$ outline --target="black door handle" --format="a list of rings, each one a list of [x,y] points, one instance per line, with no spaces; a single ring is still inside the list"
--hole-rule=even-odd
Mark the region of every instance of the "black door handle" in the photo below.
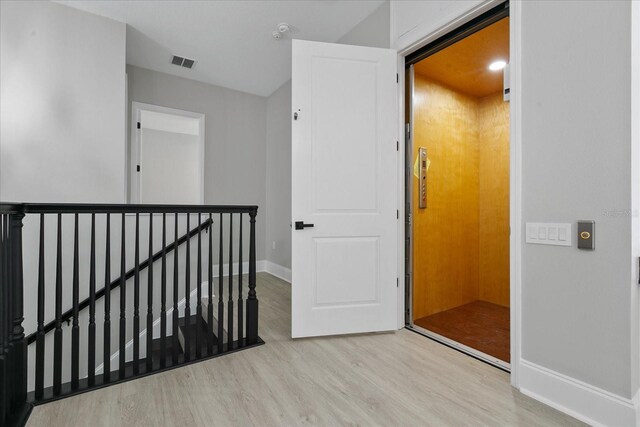
[[[295,224],[295,229],[297,230],[301,230],[305,228],[312,227],[314,227],[314,224],[306,224],[302,221],[296,221]]]

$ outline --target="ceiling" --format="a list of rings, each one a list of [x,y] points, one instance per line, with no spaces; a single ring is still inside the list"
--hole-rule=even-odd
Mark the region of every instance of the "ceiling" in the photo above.
[[[503,71],[489,71],[488,65],[497,60],[503,60],[509,63],[509,18],[505,18],[497,22],[426,58],[414,66],[415,72],[436,81],[462,93],[476,97],[482,97],[503,91]]]
[[[362,0],[344,1],[331,0],[295,1],[148,1],[60,0],[58,3],[127,23],[127,63],[133,65],[267,97],[291,77],[291,38],[330,42],[338,40],[382,4],[383,0],[366,1]],[[169,64],[173,54],[197,60],[192,70]],[[291,34],[277,41],[270,35],[282,21],[292,26]]]

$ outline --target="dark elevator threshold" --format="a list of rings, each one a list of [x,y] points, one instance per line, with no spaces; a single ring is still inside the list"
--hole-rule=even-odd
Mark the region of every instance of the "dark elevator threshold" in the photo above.
[[[413,324],[506,362],[510,364],[510,308],[483,301],[475,301],[458,307],[415,320]]]

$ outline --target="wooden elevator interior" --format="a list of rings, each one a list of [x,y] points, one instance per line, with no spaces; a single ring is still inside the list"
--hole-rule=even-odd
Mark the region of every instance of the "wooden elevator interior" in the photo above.
[[[435,333],[508,363],[510,354],[509,335],[509,105],[503,98],[503,70],[491,71],[487,65],[497,60],[509,61],[509,17],[500,20],[441,50],[414,65],[414,80],[412,101],[413,119],[413,201],[412,217],[413,237],[413,274],[412,311],[414,324]],[[427,150],[426,209],[418,208],[419,183],[417,158],[421,147]]]

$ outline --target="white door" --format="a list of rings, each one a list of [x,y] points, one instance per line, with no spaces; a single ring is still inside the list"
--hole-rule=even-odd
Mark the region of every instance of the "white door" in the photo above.
[[[293,40],[292,104],[293,108],[292,136],[292,337],[301,337],[380,331],[396,329],[397,315],[397,154],[397,109],[396,52],[392,50]],[[314,225],[298,230],[297,222]]]

